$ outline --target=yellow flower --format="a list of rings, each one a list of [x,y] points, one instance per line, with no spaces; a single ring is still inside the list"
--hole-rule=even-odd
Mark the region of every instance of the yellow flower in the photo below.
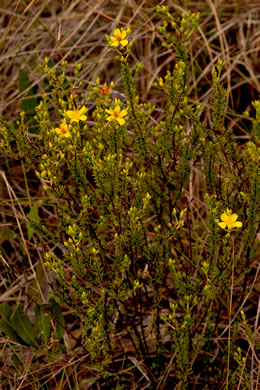
[[[126,39],[125,38],[127,34],[127,32],[126,30],[117,28],[114,32],[114,36],[110,37],[110,43],[109,41],[110,46],[116,47],[119,44],[123,46],[126,46],[128,44],[128,40]]]
[[[110,109],[106,109],[106,111],[109,115],[105,118],[109,121],[111,121],[115,120],[121,125],[123,125],[125,123],[125,119],[122,117],[125,117],[127,114],[127,109],[123,109],[121,112],[121,108],[119,102],[120,102],[117,98],[115,101],[116,104],[115,107]]]
[[[59,128],[55,128],[55,130],[57,134],[62,136],[66,138],[72,137],[71,136],[71,134],[65,121],[64,119],[61,123],[61,124]]]
[[[87,119],[87,116],[85,114],[87,111],[87,109],[84,105],[81,109],[77,109],[77,108],[73,110],[69,110],[65,111],[65,113],[69,118],[71,122],[77,122],[77,123],[81,120],[83,121]]]
[[[222,222],[219,222],[218,225],[222,228],[224,229],[227,228],[230,230],[234,228],[238,228],[242,227],[242,222],[238,221],[236,221],[238,217],[238,215],[236,214],[232,214],[232,210],[228,209],[220,216],[220,218]]]

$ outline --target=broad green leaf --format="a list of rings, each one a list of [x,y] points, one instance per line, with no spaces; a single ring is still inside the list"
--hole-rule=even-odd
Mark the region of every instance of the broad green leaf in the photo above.
[[[25,94],[26,99],[22,99],[22,106],[25,113],[32,113],[37,105],[37,101],[35,97],[32,96],[34,96],[34,92],[32,88]],[[22,93],[30,87],[31,83],[28,75],[27,72],[20,68],[19,71],[19,75],[18,84],[19,92]]]
[[[18,335],[13,328],[10,318],[13,313],[11,308],[7,303],[3,303],[5,304],[0,305],[0,318],[1,316],[0,323],[0,331],[4,333],[14,341],[23,345],[27,345]]]
[[[64,334],[65,320],[63,315],[62,314],[60,306],[52,297],[49,301],[49,302],[51,305],[50,309],[51,309],[52,314],[56,320],[56,329],[54,333],[54,338],[59,339],[63,338]]]
[[[37,304],[36,303],[35,310],[35,317],[37,329],[39,330],[41,338],[45,345],[47,345],[49,341],[50,337],[50,333],[51,319],[50,315],[46,313],[44,313],[43,309]]]
[[[4,303],[0,305],[0,313],[3,318],[7,320],[9,320],[13,312],[12,309],[9,304],[5,303]]]
[[[31,323],[27,315],[23,313],[22,308],[22,304],[19,304],[16,310],[12,315],[10,318],[13,328],[20,338],[29,345],[36,347],[38,347],[37,336],[36,332]]]
[[[12,327],[12,324],[7,321],[3,319],[1,319],[0,322],[0,332],[2,332],[6,334],[9,338],[18,343],[25,346],[28,345],[27,343],[22,340],[14,330]]]

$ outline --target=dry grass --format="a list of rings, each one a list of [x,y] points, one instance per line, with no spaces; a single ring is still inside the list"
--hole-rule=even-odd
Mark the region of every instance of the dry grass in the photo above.
[[[18,90],[19,68],[27,71],[38,98],[43,92],[44,77],[38,71],[46,56],[58,66],[65,59],[70,65],[77,61],[83,63],[82,90],[99,75],[102,82],[114,80],[117,93],[122,93],[117,66],[107,46],[105,35],[110,34],[116,26],[132,26],[132,37],[136,38],[135,53],[136,59],[144,64],[144,68],[139,77],[137,86],[143,97],[160,106],[159,97],[152,92],[152,83],[168,69],[172,68],[175,58],[174,52],[166,50],[159,52],[160,37],[156,29],[161,22],[154,13],[158,1],[146,0],[106,0],[14,0],[1,0],[0,6],[0,117],[6,120],[15,120],[21,110],[22,95]],[[204,1],[169,1],[169,6],[178,13],[188,10],[201,12],[200,27],[190,44],[193,54],[194,74],[190,75],[192,82],[191,96],[206,106],[210,105],[211,92],[208,81],[212,68],[220,57],[225,60],[226,66],[221,79],[229,92],[228,108],[239,114],[246,110],[252,111],[251,101],[257,99],[260,91],[260,31],[259,27],[260,5],[258,0]],[[0,292],[0,303],[8,302],[14,305],[21,301],[29,309],[34,299],[34,292],[39,291],[44,303],[48,294],[48,285],[40,283],[44,278],[43,253],[51,244],[46,237],[41,243],[35,240],[29,243],[24,236],[23,229],[32,199],[43,198],[43,193],[36,178],[18,162],[8,161],[0,150],[1,168],[0,185],[1,219],[0,227],[1,263]],[[86,353],[80,344],[79,334],[80,330],[69,310],[65,314],[71,322],[67,336],[68,352],[52,362],[36,361],[32,350],[22,350],[15,363],[6,337],[0,340],[0,382],[4,379],[3,389],[70,389],[107,388],[99,373],[86,365]],[[258,333],[259,306],[257,290],[259,286],[259,266],[253,264],[249,276],[247,299],[239,304],[252,310],[252,320],[255,324],[255,338]],[[245,143],[249,135],[240,117],[230,114],[227,126],[234,129],[238,142]],[[149,368],[132,359],[141,384],[145,382]],[[53,227],[57,220],[55,209],[42,207],[44,216]],[[252,376],[259,375],[259,360],[256,356],[252,358]],[[40,386],[36,379],[45,375],[50,387]],[[163,389],[167,378],[167,370],[158,383],[158,389]],[[195,71],[198,63],[203,73],[198,77]],[[115,358],[115,368],[123,363]],[[216,341],[221,349],[221,339]],[[252,354],[253,347],[247,353]]]

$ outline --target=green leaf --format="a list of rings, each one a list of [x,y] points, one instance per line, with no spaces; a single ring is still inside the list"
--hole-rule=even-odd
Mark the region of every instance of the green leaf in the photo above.
[[[40,223],[40,219],[38,215],[38,209],[41,204],[42,204],[42,200],[37,200],[33,205],[30,210],[26,224],[27,228],[28,236],[28,240],[30,241],[35,230],[34,226],[33,225],[35,224],[39,224]]]
[[[45,271],[41,262],[39,262],[36,267],[36,277],[31,285],[28,289],[28,296],[34,299],[36,297],[40,298],[39,299],[39,300],[41,299],[39,291],[38,286],[42,286],[42,285],[46,279],[46,275]]]
[[[10,318],[13,328],[18,335],[23,341],[29,345],[36,347],[38,347],[37,336],[36,332],[31,323],[27,315],[23,313],[22,308],[22,304],[19,304],[16,310],[12,315]]]
[[[16,235],[17,234],[13,232],[9,227],[5,226],[0,230],[0,244],[1,244],[6,241],[10,241],[9,240],[14,238]]]
[[[11,324],[7,321],[3,319],[1,319],[0,322],[0,332],[2,332],[6,334],[9,338],[18,343],[22,345],[27,346],[28,344],[21,339],[18,335],[13,329]]]
[[[7,320],[9,320],[12,314],[13,313],[11,308],[9,304],[5,303],[4,302],[1,306],[0,304],[0,313],[3,318]]]
[[[46,356],[49,361],[56,361],[62,357],[63,355],[64,354],[60,354],[56,352],[49,351],[47,355],[48,356]]]
[[[50,315],[46,313],[44,313],[43,308],[37,304],[36,303],[35,310],[35,317],[37,329],[39,330],[41,338],[45,345],[47,345],[49,341],[50,337],[50,333],[51,319]]]
[[[27,98],[35,94],[32,88],[24,95],[27,99],[22,99],[22,106],[25,113],[32,113],[37,105],[37,101],[35,97]],[[31,83],[28,75],[27,72],[20,68],[19,71],[19,75],[18,84],[19,92],[22,93],[30,87]]]
[[[10,318],[13,313],[11,308],[8,303],[3,303],[5,304],[0,305],[0,317],[1,315],[0,324],[0,331],[4,333],[14,341],[18,343],[23,345],[27,345],[18,335],[13,328]]]
[[[24,363],[22,359],[21,359],[17,353],[14,353],[11,358],[13,366],[17,369],[15,370],[19,370],[19,374],[23,374]]]
[[[54,333],[54,337],[55,339],[59,339],[63,338],[64,334],[65,320],[63,315],[62,314],[60,305],[52,298],[48,301],[51,305],[50,309],[51,309],[52,314],[56,320],[56,329]]]

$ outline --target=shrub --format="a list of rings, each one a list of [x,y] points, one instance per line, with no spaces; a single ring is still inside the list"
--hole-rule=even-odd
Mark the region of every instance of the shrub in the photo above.
[[[113,36],[106,37],[120,65],[123,93],[119,95],[113,90],[114,82],[90,82],[88,92],[78,93],[81,64],[74,64],[74,77],[68,77],[67,63],[63,62],[61,69],[56,69],[47,59],[43,68],[48,77],[46,91],[32,116],[31,107],[14,123],[1,122],[1,146],[10,159],[20,160],[25,168],[40,180],[47,195],[40,200],[32,201],[26,224],[22,227],[29,243],[34,235],[40,245],[50,249],[45,252],[46,281],[52,286],[48,302],[44,301],[39,282],[35,294],[35,328],[20,306],[13,310],[7,303],[1,306],[0,330],[18,343],[36,349],[42,347],[47,360],[53,358],[52,353],[66,353],[68,346],[65,336],[75,338],[70,330],[70,321],[76,321],[80,330],[80,349],[91,366],[86,377],[101,381],[111,388],[123,388],[148,384],[152,388],[189,389],[194,383],[200,388],[249,388],[250,360],[245,349],[241,348],[241,338],[251,346],[254,342],[253,329],[242,309],[247,296],[248,274],[256,258],[256,232],[259,195],[259,141],[260,101],[252,102],[257,114],[255,119],[244,113],[241,117],[251,122],[248,142],[239,146],[230,127],[226,128],[227,92],[221,83],[221,73],[225,63],[219,59],[209,81],[213,91],[211,107],[197,103],[189,93],[191,57],[187,44],[198,24],[199,15],[188,13],[174,18],[165,5],[156,9],[164,21],[158,29],[165,47],[176,51],[176,62],[171,69],[154,83],[154,92],[161,94],[164,104],[164,119],[158,119],[159,108],[142,99],[136,88],[136,75],[143,70],[140,62],[133,64],[132,51],[135,43],[129,29],[115,29]],[[43,206],[55,209],[58,216],[55,227],[39,216]],[[239,116],[229,109],[229,116]]]

